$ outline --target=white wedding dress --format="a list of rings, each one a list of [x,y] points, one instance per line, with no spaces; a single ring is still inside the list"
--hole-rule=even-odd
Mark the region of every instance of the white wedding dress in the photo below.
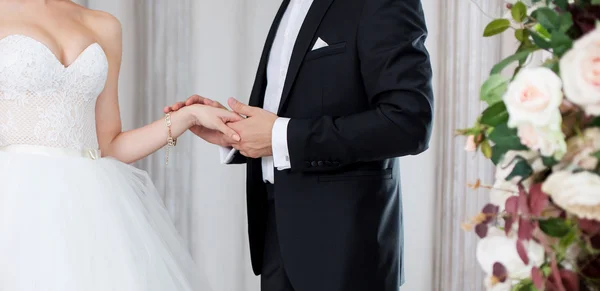
[[[106,55],[99,44],[93,44],[83,51],[72,65],[65,67],[45,45],[35,39],[20,35],[12,35],[0,40],[0,291],[209,291],[208,281],[203,272],[198,270],[170,219],[155,188],[145,172],[110,158],[100,158],[95,128],[95,103],[105,84],[108,66]]]

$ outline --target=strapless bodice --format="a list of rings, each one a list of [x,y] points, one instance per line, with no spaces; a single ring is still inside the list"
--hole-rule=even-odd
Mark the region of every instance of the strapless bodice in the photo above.
[[[19,35],[11,35],[0,40],[0,147],[18,144],[77,149],[98,148],[95,120],[95,109],[96,99],[103,90],[107,79],[108,63],[106,56],[101,46],[95,43],[86,48],[70,66],[64,66],[46,45],[30,37]]]

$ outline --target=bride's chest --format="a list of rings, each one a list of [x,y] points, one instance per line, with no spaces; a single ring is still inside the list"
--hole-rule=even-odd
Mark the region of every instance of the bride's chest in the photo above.
[[[70,66],[64,66],[47,47],[35,40],[25,36],[14,35],[0,39],[0,99],[14,99],[25,93],[29,95],[33,93],[57,95],[57,94],[69,97],[87,98],[96,98],[102,91],[106,82],[108,67],[106,56],[100,45],[95,43],[86,48]]]

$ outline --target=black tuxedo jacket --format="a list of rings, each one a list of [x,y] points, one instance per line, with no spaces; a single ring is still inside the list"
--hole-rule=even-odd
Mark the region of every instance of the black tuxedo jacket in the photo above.
[[[277,226],[283,264],[292,285],[298,291],[396,291],[403,281],[403,241],[399,162],[397,157],[419,154],[428,148],[433,111],[432,74],[428,53],[424,44],[427,32],[420,0],[315,0],[301,28],[294,48],[284,88],[278,116],[291,118],[288,128],[288,144],[291,162],[291,170],[275,171],[275,205]],[[247,199],[252,266],[256,274],[260,274],[264,247],[267,195],[263,181],[260,159],[248,159],[238,154],[234,162],[247,164]],[[253,106],[262,107],[267,80],[266,73],[270,51],[280,21],[289,3],[284,0],[268,35],[249,102]],[[328,43],[328,47],[310,51],[319,37]]]

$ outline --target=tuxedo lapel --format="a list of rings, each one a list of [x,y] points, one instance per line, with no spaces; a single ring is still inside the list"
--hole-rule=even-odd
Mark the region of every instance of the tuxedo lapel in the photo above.
[[[262,104],[264,100],[264,94],[266,83],[266,72],[270,53],[279,25],[288,6],[291,0],[284,0],[277,13],[274,20],[269,32],[264,46],[256,76],[254,85],[251,94],[249,102],[250,106],[262,107]]]
[[[279,107],[278,112],[282,109],[286,102],[302,64],[305,56],[309,51],[316,33],[323,18],[334,0],[314,0],[314,1],[304,21],[293,50],[287,75]]]

